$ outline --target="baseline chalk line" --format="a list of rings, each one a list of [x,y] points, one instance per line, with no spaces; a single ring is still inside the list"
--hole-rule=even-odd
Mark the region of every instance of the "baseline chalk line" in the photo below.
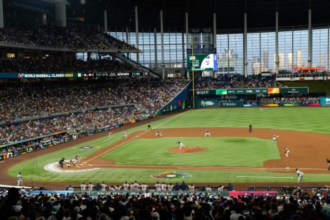
[[[112,151],[117,148],[135,139],[136,139],[136,137],[132,137],[134,138],[131,138],[127,140],[122,143],[121,143],[106,151],[85,161],[87,163],[94,159],[99,157],[111,151]],[[188,111],[184,112],[169,118],[169,119],[155,126],[154,128],[160,127],[161,125],[165,124],[170,121],[182,115]],[[144,132],[143,131],[140,135],[139,133],[140,136],[148,132],[148,130]]]
[[[270,178],[285,179],[293,179],[293,177],[277,177],[263,176],[237,176],[237,178]]]

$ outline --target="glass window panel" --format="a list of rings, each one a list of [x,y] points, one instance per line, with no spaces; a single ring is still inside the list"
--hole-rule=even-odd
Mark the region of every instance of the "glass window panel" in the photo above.
[[[234,73],[243,74],[244,63],[243,60],[243,34],[230,34],[229,37],[229,48],[230,52],[229,63],[230,68],[229,69],[231,73]]]
[[[294,65],[300,67],[307,67],[308,65],[308,31],[306,30],[298,30],[300,31],[295,31],[293,32],[294,38],[294,43],[293,47],[294,55]]]
[[[278,48],[279,54],[279,71],[293,72],[293,67],[294,63],[293,61],[294,57],[292,41],[292,31],[282,31],[284,32],[279,32],[279,50]]]
[[[218,72],[223,73],[224,73],[224,69],[229,69],[228,66],[228,34],[220,34],[222,35],[217,35],[217,44],[218,62]]]
[[[261,52],[262,56],[261,63],[261,70],[264,71],[268,71],[275,72],[275,32],[264,32],[266,33],[261,33]]]
[[[254,75],[260,73],[261,65],[260,60],[261,62],[260,55],[260,34],[258,33],[248,33],[247,36],[247,53],[248,67],[247,69],[248,75]]]
[[[312,65],[314,67],[327,68],[327,59],[328,35],[328,29],[314,29],[313,32],[312,41],[313,39],[312,50],[312,54],[313,58]]]

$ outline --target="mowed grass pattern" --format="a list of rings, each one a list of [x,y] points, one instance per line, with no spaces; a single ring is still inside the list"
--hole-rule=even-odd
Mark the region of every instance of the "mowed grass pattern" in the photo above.
[[[196,127],[203,127],[207,128],[214,127],[243,127],[248,128],[248,124],[252,124],[254,128],[265,128],[285,130],[303,131],[319,133],[330,134],[330,126],[328,122],[330,121],[330,109],[326,107],[283,107],[281,108],[264,108],[263,111],[259,111],[259,108],[228,108],[222,109],[218,108],[210,109],[201,109],[189,111],[178,118],[160,126],[160,128]]]
[[[162,137],[164,138],[150,139],[136,139],[116,149],[103,157],[114,161],[118,164],[145,165],[166,165],[189,166],[227,166],[262,167],[265,160],[276,159],[281,159],[276,144],[269,140],[254,138],[215,138],[196,137],[192,138],[170,137]],[[177,143],[175,143],[177,139],[180,139],[186,147],[203,147],[207,148],[204,152],[180,154],[169,152],[169,148],[175,147],[179,148]],[[256,158],[256,152],[258,152],[258,156]],[[140,156],[143,152],[143,157]]]

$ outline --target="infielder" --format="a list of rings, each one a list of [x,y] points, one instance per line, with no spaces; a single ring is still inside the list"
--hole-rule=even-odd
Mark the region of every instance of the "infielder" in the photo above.
[[[277,138],[280,137],[274,134],[273,135],[272,141],[276,143],[277,143]]]
[[[17,176],[17,186],[21,186],[19,185],[23,186],[23,178],[21,174],[21,172],[19,172],[19,174]]]
[[[206,130],[205,133],[204,137],[208,136],[211,137],[210,131],[208,130]]]
[[[109,132],[109,138],[110,140],[113,136],[112,132]]]
[[[285,156],[288,157],[289,155],[290,150],[286,147],[285,146],[283,147],[285,152]]]
[[[179,140],[177,142],[180,146],[179,148],[181,151],[182,147],[184,147],[184,144]]]
[[[129,139],[128,138],[128,131],[126,130],[124,134],[125,140]]]
[[[304,173],[302,172],[297,168],[296,167],[296,172],[298,177],[298,181],[296,182],[300,183],[303,179]]]
[[[157,131],[155,137],[159,136],[162,137],[162,135],[160,131]]]

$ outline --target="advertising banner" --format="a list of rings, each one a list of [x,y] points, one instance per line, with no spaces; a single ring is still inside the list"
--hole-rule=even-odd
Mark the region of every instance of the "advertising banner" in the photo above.
[[[237,102],[221,102],[220,105],[222,107],[243,107],[244,105],[244,103],[240,101],[235,101]]]
[[[228,89],[227,92],[228,95],[250,94],[268,94],[268,89],[266,88],[250,89],[251,88],[245,89],[246,88],[243,88],[239,89]]]
[[[280,88],[280,93],[283,94],[294,94],[298,93],[296,94],[301,93],[309,93],[309,88],[307,87],[296,87],[294,88]]]
[[[218,99],[200,99],[196,100],[196,104],[195,102],[197,108],[212,107],[217,107],[218,105]]]
[[[212,89],[208,90],[195,90],[195,94],[198,95],[227,95],[227,89]]]
[[[322,97],[321,96],[320,101],[321,106],[330,106],[330,97]]]

